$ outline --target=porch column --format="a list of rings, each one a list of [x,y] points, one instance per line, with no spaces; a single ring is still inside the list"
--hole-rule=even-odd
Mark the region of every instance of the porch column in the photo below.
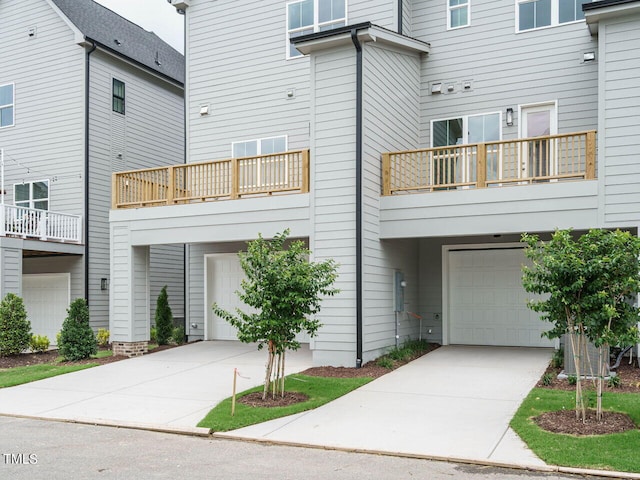
[[[22,240],[13,238],[2,237],[0,240],[0,299],[4,299],[7,293],[13,293],[22,297]]]
[[[110,293],[110,332],[114,355],[137,356],[147,353],[150,331],[149,282],[149,246],[132,246],[130,240],[130,231],[128,225],[122,225],[111,226],[111,270]]]

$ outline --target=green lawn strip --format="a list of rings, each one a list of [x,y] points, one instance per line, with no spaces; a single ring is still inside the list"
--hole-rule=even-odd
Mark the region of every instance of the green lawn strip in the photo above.
[[[511,422],[511,426],[535,454],[547,463],[555,465],[629,472],[640,472],[640,430],[628,431],[624,433],[592,436],[577,436],[551,433],[541,429],[531,419],[546,411],[554,411],[564,409],[572,410],[575,406],[575,392],[534,388],[522,404]],[[606,410],[616,411],[628,414],[636,424],[640,424],[640,396],[632,393],[615,393],[605,392],[603,396],[603,404]],[[595,404],[595,393],[589,392],[589,406]]]
[[[26,366],[0,370],[0,388],[10,387],[68,373],[93,367],[98,365],[96,362],[90,364],[68,365],[42,364]]]
[[[313,409],[325,404],[371,381],[370,377],[348,378],[338,378],[316,377],[295,374],[286,377],[285,390],[303,393],[309,397],[307,401],[283,407],[251,407],[240,403],[236,400],[235,416],[231,417],[231,398],[226,399],[213,408],[198,425],[198,427],[210,428],[214,431],[220,432],[232,430]],[[239,393],[237,398],[252,392],[262,391],[262,386]]]

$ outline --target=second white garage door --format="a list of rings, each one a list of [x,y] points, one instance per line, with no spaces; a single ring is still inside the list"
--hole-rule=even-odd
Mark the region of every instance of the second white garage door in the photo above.
[[[522,249],[504,249],[448,251],[448,312],[449,344],[512,346],[551,347],[554,342],[542,337],[541,333],[551,327],[551,323],[540,321],[538,313],[531,311],[526,305],[527,299],[532,296],[523,290],[521,266],[526,260]]]
[[[70,276],[67,272],[60,274],[25,274],[22,278],[22,288],[23,298],[28,318],[31,324],[33,334],[47,336],[52,346],[56,344],[56,335],[61,330],[62,324],[66,316],[70,301]]]

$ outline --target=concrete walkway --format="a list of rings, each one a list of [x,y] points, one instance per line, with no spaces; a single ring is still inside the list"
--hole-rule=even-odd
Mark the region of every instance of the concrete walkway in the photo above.
[[[519,348],[446,346],[441,348],[382,377],[351,393],[315,410],[230,432],[224,435],[230,437],[330,447],[534,466],[544,466],[507,426],[521,402],[544,371],[551,357],[551,350]],[[0,414],[132,426],[132,425],[185,432],[191,431],[213,406],[230,395],[234,368],[239,369],[238,392],[262,383],[266,353],[252,346],[234,342],[200,342],[146,356],[0,390]],[[287,355],[287,373],[303,371],[312,364],[308,348]]]

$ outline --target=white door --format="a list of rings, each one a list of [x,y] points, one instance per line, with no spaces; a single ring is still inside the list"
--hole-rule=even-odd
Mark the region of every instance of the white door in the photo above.
[[[52,346],[56,344],[56,335],[60,331],[70,303],[70,274],[65,272],[60,274],[24,274],[22,278],[22,293],[28,319],[31,323],[32,333],[47,336]]]
[[[555,164],[554,143],[546,139],[533,140],[524,146],[522,162],[521,166],[523,177],[545,177],[557,174],[557,165]],[[555,104],[549,104],[529,106],[521,108],[521,113],[520,138],[527,138],[544,137],[557,134],[557,125],[556,108]]]
[[[521,278],[521,265],[527,261],[521,248],[511,249],[448,251],[448,316],[449,344],[516,346],[551,347],[553,342],[540,336],[543,331],[550,329],[551,323],[540,321],[539,314],[530,310],[526,305],[526,300],[532,296],[523,290]]]

